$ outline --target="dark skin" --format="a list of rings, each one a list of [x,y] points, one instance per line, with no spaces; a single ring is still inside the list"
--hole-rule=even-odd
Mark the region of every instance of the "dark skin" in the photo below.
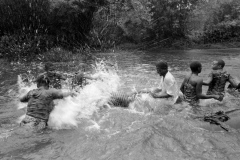
[[[213,61],[212,66],[213,72],[223,72],[223,67],[217,63],[219,62],[217,61]],[[234,80],[232,76],[230,76],[228,81],[235,89],[238,85]],[[207,86],[211,83],[213,79],[212,74],[208,77],[207,81],[203,82],[203,85],[207,85]]]
[[[49,85],[48,85],[44,83],[39,83],[38,86],[39,89],[43,89],[48,90],[49,89]],[[66,93],[62,93],[63,98],[64,97],[71,96],[76,96],[77,94],[73,92],[64,92]],[[23,100],[26,98],[23,98],[27,95],[23,95],[25,96],[20,97],[20,101],[22,102],[26,102]]]
[[[196,94],[198,99],[209,99],[213,98],[218,100],[220,96],[218,95],[206,95],[202,93],[202,91],[203,79],[198,76],[198,75],[201,71],[201,66],[200,68],[199,66],[198,71],[194,72],[186,77],[185,78],[180,88],[180,89],[184,94],[184,84],[188,82],[189,83],[196,89]]]
[[[154,98],[168,98],[172,96],[170,95],[165,92],[160,92],[163,90],[156,88],[158,89],[153,90],[155,91],[150,92],[151,96]],[[163,80],[164,79],[168,71],[168,69],[164,69],[160,68],[157,67],[156,69],[158,74],[160,75],[158,76],[163,76]]]

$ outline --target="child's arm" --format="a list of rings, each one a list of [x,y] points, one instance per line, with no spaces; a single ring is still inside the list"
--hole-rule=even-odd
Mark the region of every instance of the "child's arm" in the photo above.
[[[69,96],[75,96],[78,95],[74,92],[62,92],[61,90],[53,89],[52,88],[52,93],[53,99],[62,99]]]
[[[165,92],[155,93],[151,92],[152,97],[155,98],[168,98],[172,96],[170,95]]]
[[[202,88],[203,80],[202,79],[198,79],[197,81],[196,88],[197,97],[200,99],[209,99],[213,98],[217,100],[219,100],[220,96],[218,95],[208,95],[202,94]]]
[[[30,92],[32,91],[29,92],[21,97],[20,96],[20,101],[23,102],[28,102],[28,101],[30,98]]]
[[[175,91],[175,87],[174,87],[176,82],[175,79],[169,78],[166,77],[163,83],[165,84],[162,84],[166,87],[163,89],[156,88],[158,89],[156,89],[152,92],[151,93],[152,97],[155,98],[168,98],[173,96]]]
[[[180,90],[183,94],[184,92],[184,85],[186,81],[186,78],[185,78],[180,87]]]

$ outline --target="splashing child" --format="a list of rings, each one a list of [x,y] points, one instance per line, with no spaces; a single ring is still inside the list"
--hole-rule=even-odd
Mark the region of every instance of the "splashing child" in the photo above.
[[[53,100],[56,99],[63,99],[64,97],[76,95],[72,92],[68,92],[64,93],[61,91],[53,88],[49,88],[50,81],[49,78],[44,75],[40,75],[36,80],[37,84],[37,89],[34,89],[30,91],[25,95],[20,98],[21,103],[22,102],[28,102],[26,115],[25,117],[19,125],[38,130],[46,127],[49,117],[49,115],[53,109]]]

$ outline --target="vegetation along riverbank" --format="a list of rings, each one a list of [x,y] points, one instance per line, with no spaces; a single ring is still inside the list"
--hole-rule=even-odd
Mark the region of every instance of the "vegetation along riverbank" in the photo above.
[[[66,58],[78,56],[82,54],[87,54],[92,51],[101,51],[114,48],[121,49],[135,49],[142,50],[159,48],[170,49],[187,49],[194,48],[203,49],[214,48],[219,49],[240,47],[240,0],[171,0],[67,0],[1,0],[0,5],[0,57],[5,58],[11,61],[17,61],[21,60],[28,61],[37,60],[60,60]]]

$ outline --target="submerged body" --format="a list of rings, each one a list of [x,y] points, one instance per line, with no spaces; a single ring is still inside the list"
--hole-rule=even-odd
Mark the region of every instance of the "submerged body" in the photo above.
[[[207,95],[213,94],[211,95],[217,95],[224,96],[225,94],[225,86],[227,82],[229,82],[231,86],[235,88],[238,86],[233,77],[228,72],[224,70],[225,63],[224,61],[220,59],[221,60],[216,60],[212,62],[212,69],[211,73],[210,73],[207,81],[202,84],[204,85],[208,85],[209,87],[207,93]]]
[[[28,102],[26,116],[21,123],[21,125],[28,125],[34,127],[41,128],[41,129],[46,127],[50,112],[52,111],[54,106],[53,101],[55,99],[62,99],[63,97],[63,93],[55,89],[49,89],[39,88],[30,91],[24,96],[19,100],[22,102]],[[41,127],[38,126],[40,125]]]
[[[183,97],[184,101],[188,102],[190,105],[197,105],[199,102],[199,98],[197,96],[196,88],[193,84],[192,85],[189,81],[191,77],[190,76],[186,83],[183,84],[183,94],[184,92]]]
[[[54,107],[54,103],[53,100],[57,99],[61,99],[70,95],[74,95],[75,94],[70,92],[68,93],[64,93],[60,90],[59,90],[52,88],[49,89],[49,85],[50,81],[48,77],[47,77],[43,75],[39,77],[36,79],[38,88],[30,91],[25,95],[20,98],[21,103],[22,102],[28,102],[26,116],[22,121],[20,125],[23,126],[29,127],[37,130],[42,129],[46,127],[48,122],[49,116]]]
[[[191,74],[187,75],[181,85],[180,90],[182,91],[183,95],[183,101],[187,102],[190,105],[194,107],[198,105],[200,99],[209,99],[213,98],[221,101],[222,99],[223,98],[218,95],[206,95],[202,93],[202,91],[203,79],[197,75],[200,73],[201,73],[202,67],[201,63],[197,61],[190,63]]]
[[[179,95],[179,89],[176,81],[173,75],[168,71],[165,76],[166,77],[160,76],[160,84],[158,89],[161,90],[160,93],[161,94],[166,94],[170,96],[168,97],[166,97],[170,100],[170,102],[171,100],[173,105],[176,101]],[[152,96],[154,97],[154,93]]]
[[[207,95],[212,95],[210,94],[219,95],[224,95],[225,93],[225,87],[226,83],[230,81],[231,78],[232,80],[232,78],[228,72],[226,71],[214,71],[210,73],[211,78],[212,76],[212,81],[210,82],[209,87],[207,93]]]

